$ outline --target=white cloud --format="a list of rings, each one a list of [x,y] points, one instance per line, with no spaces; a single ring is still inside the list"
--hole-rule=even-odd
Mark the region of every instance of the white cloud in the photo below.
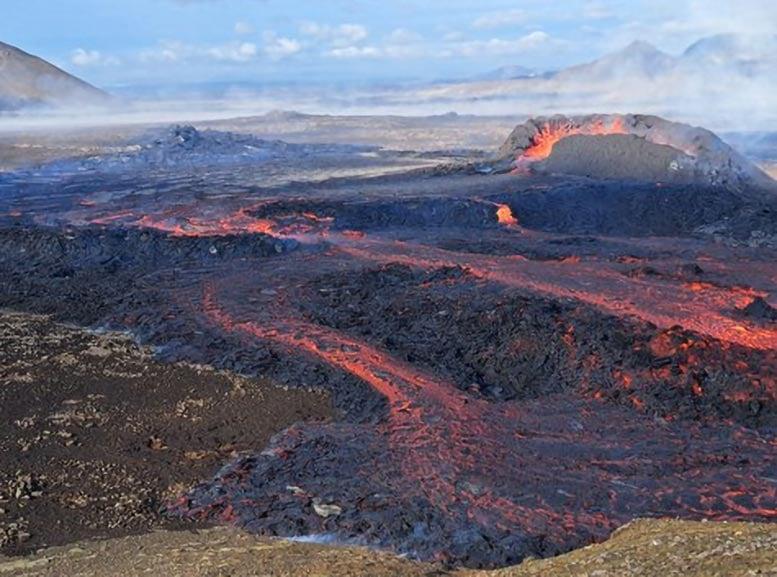
[[[517,9],[494,12],[490,12],[482,15],[473,22],[473,27],[477,29],[492,29],[508,27],[520,25],[526,23],[528,19],[528,15],[525,10]]]
[[[212,58],[219,61],[246,62],[254,59],[258,53],[258,48],[254,43],[248,42],[237,42],[213,47],[207,49],[207,54]]]
[[[191,47],[179,42],[169,41],[162,41],[156,47],[144,50],[139,53],[139,60],[142,62],[176,62],[185,58],[192,51]]]
[[[276,60],[291,56],[300,52],[303,50],[303,46],[298,40],[290,38],[278,36],[275,32],[268,31],[263,34],[264,44],[264,52],[271,58]]]
[[[142,62],[155,62],[170,63],[204,59],[222,62],[244,63],[256,59],[259,54],[259,50],[255,43],[247,42],[231,42],[219,45],[205,46],[189,44],[176,41],[162,41],[156,47],[139,52],[138,58]]]
[[[327,43],[336,48],[345,48],[353,46],[360,43],[368,38],[369,34],[365,26],[358,24],[347,23],[335,26],[313,22],[303,22],[300,27],[300,32],[304,35],[311,37],[319,41]]]
[[[249,35],[254,33],[255,29],[253,25],[249,23],[242,21],[237,21],[234,26],[234,32],[238,35]]]
[[[99,66],[112,66],[120,64],[120,61],[115,57],[103,55],[100,51],[94,50],[86,50],[82,48],[78,48],[72,52],[70,60],[74,65],[82,67]]]
[[[397,60],[423,57],[428,54],[423,37],[415,32],[405,28],[397,28],[384,37],[382,44],[377,45],[356,43],[345,46],[333,46],[323,52],[325,56],[340,59],[384,59]]]
[[[325,53],[329,57],[340,59],[375,58],[379,58],[383,55],[383,51],[374,46],[348,46],[346,47],[339,47],[333,48]]]
[[[542,31],[535,31],[520,37],[511,39],[493,38],[486,40],[475,40],[456,43],[448,45],[441,55],[445,56],[461,56],[465,57],[506,55],[517,54],[537,49],[553,42],[551,36]]]

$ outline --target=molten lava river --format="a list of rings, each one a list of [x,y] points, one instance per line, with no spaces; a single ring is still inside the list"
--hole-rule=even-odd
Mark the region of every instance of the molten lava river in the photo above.
[[[768,298],[777,278],[774,264],[748,262],[727,248],[688,240],[624,239],[618,245],[581,255],[544,257],[536,251],[560,245],[553,236],[525,230],[506,204],[473,200],[489,221],[478,231],[394,227],[384,207],[367,226],[338,226],[341,207],[312,203],[309,211],[284,210],[282,202],[259,201],[249,207],[223,200],[149,207],[145,199],[132,197],[120,208],[83,203],[66,214],[74,225],[154,232],[169,240],[179,252],[203,239],[214,244],[202,257],[148,271],[143,298],[126,299],[112,312],[111,321],[179,357],[251,373],[264,373],[290,386],[328,387],[343,415],[337,422],[301,423],[277,436],[269,446],[240,457],[168,507],[171,515],[233,523],[260,534],[312,538],[378,546],[421,558],[474,567],[507,565],[529,556],[551,556],[607,538],[616,528],[638,517],[765,521],[777,520],[777,325],[746,318],[738,312],[758,297]],[[224,257],[220,243],[256,239],[283,241],[277,255]],[[463,234],[515,245],[507,252],[451,248]],[[699,263],[709,278],[697,279],[686,263]]]

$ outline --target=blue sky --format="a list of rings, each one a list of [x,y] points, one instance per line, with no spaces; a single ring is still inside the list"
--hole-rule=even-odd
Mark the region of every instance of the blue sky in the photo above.
[[[701,36],[729,32],[776,33],[777,13],[773,0],[574,0],[548,2],[512,0],[3,0],[3,18],[0,22],[0,39],[43,57],[92,82],[106,87],[137,84],[168,84],[210,82],[294,82],[427,80],[466,77],[506,65],[522,65],[542,70],[556,68],[594,58],[639,38],[676,53]]]

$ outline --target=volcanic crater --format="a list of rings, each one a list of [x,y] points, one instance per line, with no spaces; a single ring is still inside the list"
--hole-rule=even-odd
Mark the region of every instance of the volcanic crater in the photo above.
[[[159,158],[153,146],[178,146],[160,138],[139,161],[73,171],[63,164],[47,172],[0,174],[0,307],[47,314],[80,325],[129,331],[167,361],[189,361],[273,379],[292,387],[328,390],[341,414],[337,421],[296,424],[254,452],[241,456],[165,507],[168,515],[234,524],[263,535],[315,538],[382,547],[411,556],[473,567],[493,567],[557,554],[607,538],[615,529],[638,517],[765,521],[777,519],[777,329],[773,317],[777,259],[769,241],[777,209],[773,182],[711,133],[643,115],[534,119],[516,129],[492,162],[403,165],[407,157],[383,152],[371,167],[362,155],[353,165],[365,174],[306,179],[306,162],[322,171],[335,153],[351,159],[359,150],[310,149],[299,166],[276,165],[272,155],[230,168],[221,156],[205,173],[191,169],[190,154],[207,160],[208,133],[188,139],[180,166],[170,161],[139,174],[138,164]],[[274,185],[256,185],[265,170]]]

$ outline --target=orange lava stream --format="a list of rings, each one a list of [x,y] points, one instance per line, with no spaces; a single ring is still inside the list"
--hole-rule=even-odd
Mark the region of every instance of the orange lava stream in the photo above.
[[[383,263],[395,262],[428,269],[443,266],[462,266],[479,277],[508,286],[581,301],[618,316],[634,316],[663,328],[670,328],[678,325],[704,335],[756,349],[777,350],[777,329],[751,325],[729,315],[733,308],[746,306],[757,293],[741,289],[707,286],[702,290],[662,281],[630,278],[599,263],[566,263],[533,261],[520,257],[495,257],[461,253],[408,243],[390,242],[372,239],[357,243],[341,243],[339,249],[359,259]]]
[[[429,501],[445,511],[462,504],[468,509],[470,518],[495,523],[501,527],[520,526],[542,533],[562,526],[572,533],[584,525],[595,532],[607,527],[611,530],[616,526],[601,513],[559,513],[543,502],[539,495],[532,495],[531,504],[520,504],[495,494],[486,487],[476,493],[456,485],[460,481],[479,474],[485,464],[515,462],[515,444],[522,437],[517,428],[521,410],[515,405],[498,405],[470,397],[449,383],[399,360],[362,341],[351,338],[335,330],[284,315],[267,326],[235,319],[220,306],[213,285],[206,285],[203,294],[203,309],[210,321],[229,332],[277,343],[293,351],[306,353],[365,382],[386,398],[389,404],[389,417],[378,429],[388,437],[394,458],[405,479],[409,479]],[[440,462],[445,470],[441,475]]]

